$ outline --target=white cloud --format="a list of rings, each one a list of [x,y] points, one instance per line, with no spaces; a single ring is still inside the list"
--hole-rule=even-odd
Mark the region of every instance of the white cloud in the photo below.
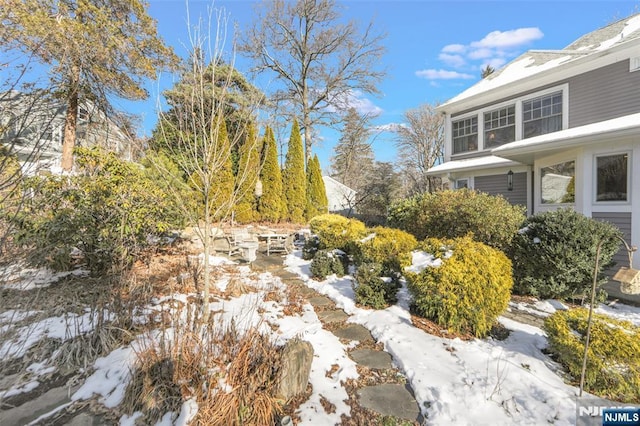
[[[415,71],[417,76],[431,80],[436,79],[443,79],[447,80],[456,79],[471,79],[475,77],[473,75],[454,71],[439,69],[440,70],[432,69],[424,69],[426,70]]]
[[[481,59],[486,59],[496,55],[501,56],[500,53],[488,48],[479,48],[481,49],[476,49],[471,51],[469,54],[469,58],[474,60]]]
[[[389,124],[377,125],[372,127],[371,130],[375,132],[394,132],[398,131],[399,128],[406,127],[406,124],[402,123],[387,123]]]
[[[482,40],[473,42],[469,45],[474,48],[488,48],[492,49],[499,48],[513,48],[525,45],[531,42],[539,39],[543,37],[542,31],[536,27],[530,27],[506,31],[493,31],[486,35]]]
[[[466,61],[461,55],[457,55],[446,53],[440,53],[439,58],[442,62],[446,63],[446,64],[455,68],[458,68],[463,66],[466,65]]]
[[[350,108],[355,108],[361,115],[375,116],[380,115],[383,111],[383,109],[374,104],[370,99],[366,98],[362,92],[357,90],[353,90],[340,95],[335,96],[333,100],[333,106],[329,106],[329,110],[332,111],[342,110],[344,111]]]
[[[461,44],[451,44],[443,47],[441,51],[445,53],[464,53],[466,50],[466,46],[465,46]]]

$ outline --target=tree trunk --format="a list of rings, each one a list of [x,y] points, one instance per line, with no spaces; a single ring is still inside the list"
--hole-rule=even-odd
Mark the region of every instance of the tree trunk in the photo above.
[[[72,68],[72,74],[70,78],[69,92],[67,98],[67,108],[65,118],[61,166],[64,171],[71,171],[73,167],[73,150],[75,145],[78,113],[78,100],[79,68],[76,64]]]

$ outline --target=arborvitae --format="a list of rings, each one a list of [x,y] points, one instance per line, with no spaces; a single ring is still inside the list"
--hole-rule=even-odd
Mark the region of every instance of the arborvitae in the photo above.
[[[232,168],[231,148],[224,119],[216,117],[218,129],[216,136],[216,146],[214,150],[206,149],[208,160],[217,172],[211,179],[210,192],[210,199],[211,211],[218,219],[222,219],[221,215],[227,214],[233,200],[234,188],[234,178]]]
[[[261,147],[258,141],[255,125],[251,124],[248,127],[247,135],[243,145],[240,148],[240,155],[236,180],[236,186],[238,197],[238,201],[235,207],[235,220],[240,223],[249,223],[258,219],[257,202],[255,194],[255,189],[260,171],[260,157]]]
[[[306,179],[303,148],[298,122],[294,119],[291,131],[288,148],[285,161],[285,165],[283,173],[283,192],[287,207],[287,213],[286,218],[293,223],[303,223],[305,219],[306,195]]]
[[[320,164],[317,155],[314,155],[307,167],[307,204],[305,214],[308,221],[315,216],[321,214],[328,212],[328,202],[325,188],[321,173]]]
[[[265,130],[263,145],[263,165],[260,176],[262,184],[262,195],[259,200],[259,204],[258,209],[260,217],[263,221],[275,222],[279,221],[283,216],[285,209],[283,198],[282,178],[278,158],[277,146],[273,132],[269,126]]]

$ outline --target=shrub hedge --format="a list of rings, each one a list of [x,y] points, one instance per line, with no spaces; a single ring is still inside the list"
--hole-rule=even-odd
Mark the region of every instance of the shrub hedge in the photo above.
[[[311,219],[310,224],[311,231],[318,236],[321,249],[339,249],[347,251],[349,243],[356,241],[363,237],[366,231],[365,224],[355,219],[333,214],[322,214]]]
[[[543,298],[556,298],[560,299],[585,294],[592,285],[597,241],[601,238],[604,242],[601,249],[598,276],[598,283],[604,283],[607,279],[602,272],[613,263],[613,257],[619,248],[620,242],[617,237],[623,235],[614,225],[587,217],[570,209],[561,209],[537,214],[527,219],[522,228],[513,240],[509,252],[514,268],[514,293],[525,294]]]
[[[392,205],[389,210],[388,221],[389,225],[406,231],[414,235],[419,241],[427,237],[436,238],[452,238],[461,237],[473,232],[473,238],[490,246],[503,250],[507,248],[525,218],[524,207],[511,205],[506,199],[500,196],[494,196],[468,189],[458,189],[425,194],[409,199],[400,201]]]
[[[361,262],[376,263],[383,265],[385,270],[401,271],[405,267],[410,265],[412,260],[411,251],[416,247],[417,242],[414,236],[401,230],[378,226],[368,230],[369,235],[361,240],[359,244],[358,256]]]
[[[376,309],[382,309],[397,301],[397,293],[398,287],[397,282],[390,277],[381,277],[384,274],[382,265],[378,263],[363,263],[358,268],[354,277],[353,286],[355,293],[355,299],[356,303]]]
[[[478,337],[485,336],[490,330],[496,319],[507,307],[513,282],[511,274],[511,262],[502,252],[483,243],[475,241],[469,236],[453,239],[429,239],[419,244],[419,248],[441,260],[441,265],[436,267],[427,267],[421,273],[405,272],[408,288],[412,297],[416,313],[432,320],[454,332],[469,332]]]
[[[310,271],[313,278],[320,280],[324,280],[328,275],[335,274],[338,276],[343,276],[348,269],[348,259],[345,253],[337,249],[335,250],[318,250],[314,256],[310,266]]]
[[[607,399],[629,403],[640,403],[640,332],[640,328],[628,322],[616,320],[604,315],[593,314],[585,378],[585,390]],[[549,349],[567,370],[575,381],[580,381],[587,328],[588,310],[583,308],[555,312],[545,320],[544,328],[548,335]]]

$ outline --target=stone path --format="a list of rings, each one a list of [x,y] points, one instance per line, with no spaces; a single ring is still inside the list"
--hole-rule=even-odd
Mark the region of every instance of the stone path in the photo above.
[[[324,328],[332,330],[337,337],[344,341],[357,341],[358,345],[349,352],[349,356],[359,365],[373,370],[384,371],[392,371],[399,376],[403,374],[393,367],[391,355],[383,351],[369,348],[375,345],[375,341],[368,329],[358,324],[345,323],[349,316],[342,310],[336,308],[333,301],[310,288],[296,275],[284,269],[281,256],[267,256],[258,252],[258,258],[253,262],[252,266],[255,271],[265,271],[279,277],[288,286],[297,290],[313,307]],[[423,419],[417,402],[409,384],[378,384],[380,385],[364,386],[357,391],[358,401],[361,406],[383,416],[391,416],[401,420],[405,420],[422,423]],[[366,347],[360,348],[363,343]]]

